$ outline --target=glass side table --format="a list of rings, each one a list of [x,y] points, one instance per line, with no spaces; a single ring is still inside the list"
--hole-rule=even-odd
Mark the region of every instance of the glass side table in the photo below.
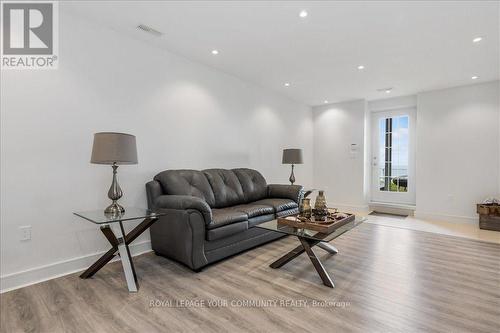
[[[129,245],[165,213],[154,212],[147,209],[131,207],[125,207],[125,212],[120,214],[110,215],[105,214],[103,210],[98,210],[72,213],[90,222],[100,225],[100,229],[112,247],[93,264],[79,276],[83,279],[90,278],[112,259],[118,253],[122,264],[128,288],[130,292],[137,292],[138,288],[138,283],[132,259],[130,254]],[[125,222],[139,220],[144,220],[127,234],[125,234],[123,224]]]

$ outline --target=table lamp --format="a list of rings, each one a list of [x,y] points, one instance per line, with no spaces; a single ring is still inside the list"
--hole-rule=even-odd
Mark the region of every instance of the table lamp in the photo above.
[[[123,193],[117,181],[117,169],[119,164],[137,164],[138,162],[137,158],[136,139],[134,135],[122,133],[106,132],[94,133],[94,138],[91,159],[91,163],[96,164],[107,164],[112,166],[113,172],[112,184],[108,192],[108,197],[112,200],[112,204],[105,209],[105,214],[117,214],[124,213],[125,209],[116,202],[122,197]]]
[[[302,164],[303,160],[302,149],[284,149],[283,152],[282,160],[282,164],[291,164],[291,174],[289,178],[289,180],[293,186],[295,181],[294,170],[294,164]]]

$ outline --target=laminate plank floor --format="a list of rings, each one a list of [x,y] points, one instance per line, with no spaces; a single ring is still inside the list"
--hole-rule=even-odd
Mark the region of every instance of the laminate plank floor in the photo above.
[[[339,254],[331,255],[319,248],[314,248],[336,284],[334,289],[325,287],[305,254],[279,269],[270,269],[269,264],[299,244],[295,238],[288,237],[248,251],[206,268],[200,273],[194,273],[181,265],[149,252],[134,258],[140,286],[139,293],[128,294],[121,266],[118,262],[109,264],[91,279],[83,280],[74,274],[5,293],[0,295],[0,332],[286,332],[489,332],[500,332],[500,245],[462,238],[387,226],[366,223],[331,242],[339,249]]]

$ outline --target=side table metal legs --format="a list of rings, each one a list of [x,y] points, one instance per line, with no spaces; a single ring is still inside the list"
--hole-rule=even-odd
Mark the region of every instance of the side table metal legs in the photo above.
[[[320,276],[322,280],[324,285],[334,289],[334,284],[332,280],[322,264],[312,249],[316,245],[319,247],[332,254],[337,254],[338,250],[332,245],[328,243],[324,242],[317,241],[313,241],[309,239],[298,237],[298,238],[301,243],[299,246],[294,249],[271,264],[270,267],[275,269],[281,267],[287,263],[291,261],[303,253],[306,252],[316,270]]]
[[[117,245],[125,276],[128,288],[130,292],[137,292],[138,288],[137,279],[129,248],[125,241],[125,235],[122,222],[119,222],[119,226],[113,225],[115,232],[118,236],[118,245]]]
[[[101,231],[110,243],[112,247],[92,265],[80,275],[80,278],[85,279],[90,278],[109,262],[118,252],[120,257],[124,271],[129,291],[134,292],[138,291],[138,286],[136,273],[130,253],[129,244],[133,242],[136,238],[151,226],[159,218],[147,218],[126,235],[125,234],[122,222],[112,223],[113,231],[109,224],[101,227]]]

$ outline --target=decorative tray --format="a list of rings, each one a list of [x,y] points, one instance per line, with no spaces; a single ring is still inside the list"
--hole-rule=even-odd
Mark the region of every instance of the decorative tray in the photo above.
[[[307,229],[327,234],[332,232],[338,228],[350,222],[355,220],[355,214],[333,212],[329,212],[327,216],[320,219],[321,218],[316,219],[313,215],[311,218],[305,219],[300,220],[297,215],[288,216],[286,217],[278,218],[278,224],[290,226],[290,227]]]

